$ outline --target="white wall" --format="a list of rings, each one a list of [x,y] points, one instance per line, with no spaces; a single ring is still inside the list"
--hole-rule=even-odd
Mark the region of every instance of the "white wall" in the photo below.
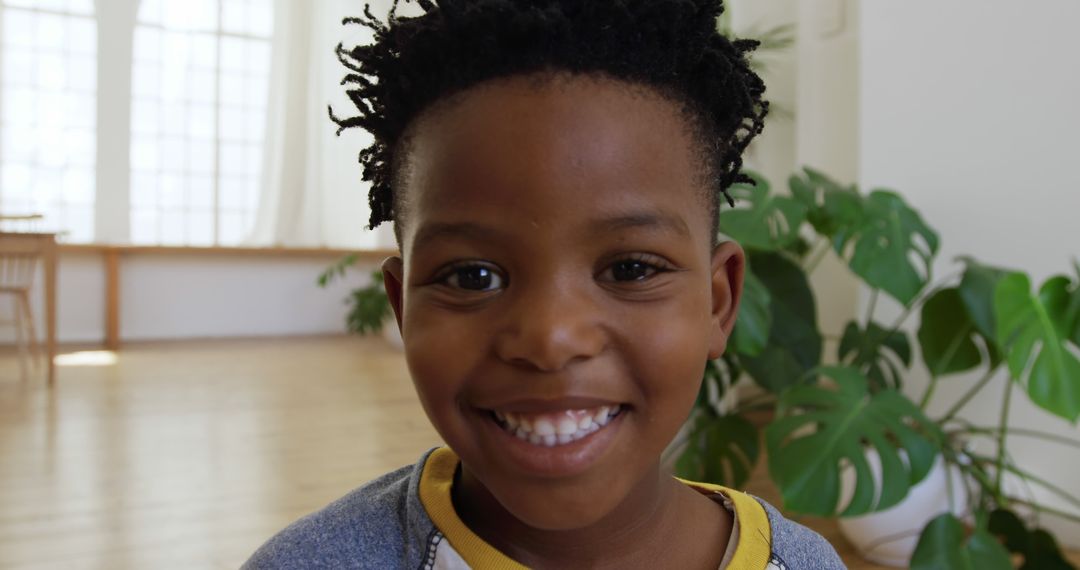
[[[864,186],[886,186],[900,190],[941,235],[943,246],[936,272],[939,276],[958,268],[952,261],[958,254],[971,254],[988,263],[1024,269],[1039,281],[1054,273],[1070,271],[1070,259],[1080,257],[1080,169],[1077,165],[1080,158],[1080,40],[1074,25],[1080,18],[1080,3],[1070,0],[1042,0],[1024,3],[1001,0],[912,0],[905,2],[861,2],[860,127],[860,179]],[[1072,449],[1015,437],[1009,443],[1019,463],[1080,496],[1080,454]],[[1014,393],[1012,423],[1049,431],[1080,441],[1080,430],[1037,410],[1019,391]],[[997,384],[969,406],[968,419],[983,424],[995,423],[1005,384]],[[1057,521],[1052,524],[1064,541],[1080,547],[1080,526]],[[974,380],[956,377],[943,382],[941,400],[956,396]],[[1039,499],[1076,513],[1044,492]],[[912,392],[921,393],[924,378],[913,378]]]
[[[233,256],[202,257],[169,255],[157,256],[143,254],[126,257],[121,265],[121,340],[126,341],[199,338],[281,336],[345,333],[346,298],[351,288],[368,284],[370,271],[378,266],[375,262],[358,264],[347,276],[324,289],[317,287],[315,278],[334,260],[330,258],[281,258]],[[58,275],[58,340],[63,343],[97,343],[105,341],[105,276],[102,256],[90,252],[62,255]],[[39,285],[32,301],[39,338],[44,338],[44,311]],[[0,342],[9,343],[14,340],[13,329],[8,325],[0,328]],[[12,314],[5,300],[0,306],[0,316],[7,318]]]

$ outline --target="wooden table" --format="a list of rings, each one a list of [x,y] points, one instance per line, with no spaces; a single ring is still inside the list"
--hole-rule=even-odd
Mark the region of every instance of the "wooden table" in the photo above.
[[[43,293],[45,308],[45,315],[47,370],[48,386],[52,387],[55,381],[56,329],[57,311],[56,294],[57,272],[57,234],[50,232],[0,232],[0,240],[4,241],[7,246],[26,252],[35,252],[40,254],[44,276]]]

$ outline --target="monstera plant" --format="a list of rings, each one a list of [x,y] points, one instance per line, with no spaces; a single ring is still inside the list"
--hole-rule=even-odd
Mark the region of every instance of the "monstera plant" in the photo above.
[[[679,475],[737,486],[744,484],[759,458],[762,439],[767,450],[769,472],[790,512],[845,517],[882,511],[900,502],[940,458],[962,473],[971,511],[964,519],[945,513],[925,526],[911,562],[913,568],[1012,568],[1010,553],[1019,554],[1025,568],[1069,568],[1052,535],[1037,527],[1037,513],[1052,513],[1080,522],[1074,514],[1007,494],[1003,479],[1008,474],[1049,491],[1071,506],[1080,507],[1078,499],[1011,461],[1004,436],[1043,438],[1079,448],[1080,444],[1054,435],[1008,426],[1012,386],[1023,386],[1033,404],[1074,424],[1080,412],[1080,266],[1046,281],[1035,291],[1026,273],[986,266],[970,258],[960,258],[957,273],[936,281],[931,272],[939,250],[939,237],[899,194],[882,189],[864,193],[809,168],[789,179],[790,195],[775,195],[765,179],[731,189],[739,207],[721,213],[720,230],[747,250],[749,267],[740,313],[728,354],[707,366],[703,387],[682,438],[671,448]],[[826,360],[809,275],[831,250],[870,291],[865,321],[851,321],[837,337],[837,352]],[[995,384],[1005,393],[998,426],[975,426],[957,416],[975,395]],[[970,382],[946,377],[979,371],[983,374],[940,415],[932,418],[927,411],[942,381]],[[731,407],[719,405],[721,395],[744,376],[761,388],[760,393]],[[920,365],[932,379],[917,403],[900,392],[906,375]],[[881,295],[889,296],[902,308],[898,318],[880,323],[875,313]],[[747,415],[762,410],[774,412],[762,435]],[[995,444],[996,453],[984,456],[973,451],[972,440],[986,437]],[[854,473],[854,487],[845,497],[840,488],[844,470]],[[922,317],[914,335],[904,326],[915,313]],[[874,473],[866,459],[870,451],[878,457],[881,471]],[[922,363],[914,362],[917,342]]]

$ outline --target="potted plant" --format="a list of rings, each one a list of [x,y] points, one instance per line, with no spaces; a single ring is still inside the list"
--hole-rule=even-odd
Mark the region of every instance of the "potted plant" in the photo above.
[[[741,207],[721,214],[721,229],[747,249],[749,267],[741,310],[728,354],[707,366],[705,381],[684,435],[672,449],[677,470],[682,476],[741,486],[760,456],[758,429],[746,416],[761,409],[775,413],[763,430],[770,475],[781,491],[786,510],[824,516],[857,517],[896,508],[926,479],[953,482],[959,517],[938,501],[916,526],[907,547],[913,568],[1010,568],[1009,551],[1023,556],[1026,568],[1070,568],[1050,534],[1036,527],[1039,512],[1051,512],[1077,521],[1074,515],[1008,492],[1005,474],[1044,488],[1076,507],[1080,500],[1011,461],[1005,436],[1039,437],[1078,447],[1076,442],[1029,430],[1010,428],[1008,422],[1013,382],[1025,387],[1031,400],[1049,413],[1074,422],[1080,414],[1080,362],[1073,353],[1080,344],[1080,266],[1075,277],[1055,276],[1033,293],[1027,274],[989,267],[964,257],[962,271],[935,282],[930,272],[939,247],[937,235],[897,193],[878,189],[865,195],[852,186],[844,187],[810,168],[790,179],[791,196],[774,195],[765,180],[731,189]],[[839,339],[833,366],[823,366],[823,334],[817,326],[815,298],[807,277],[830,250],[840,257],[871,293],[865,321],[848,323]],[[992,387],[1005,392],[998,425],[977,427],[959,418],[958,413],[978,392]],[[926,412],[943,377],[981,369],[983,376],[942,415],[931,418]],[[931,381],[917,404],[900,392],[905,375],[917,366],[912,355],[915,342]],[[761,388],[762,394],[726,410],[717,399],[744,375]],[[875,312],[881,294],[893,298],[904,310],[890,323],[877,322]],[[970,444],[981,437],[997,444],[994,454],[978,454]],[[923,317],[914,337],[903,327],[911,314]]]
[[[398,349],[402,349],[402,340],[387,297],[384,289],[382,272],[376,270],[370,273],[370,282],[364,286],[353,289],[344,302],[349,308],[346,315],[346,327],[349,332],[357,334],[382,333],[385,339]],[[325,288],[336,279],[342,278],[349,269],[354,266],[358,259],[358,254],[347,254],[337,261],[318,276],[317,282],[320,287]]]

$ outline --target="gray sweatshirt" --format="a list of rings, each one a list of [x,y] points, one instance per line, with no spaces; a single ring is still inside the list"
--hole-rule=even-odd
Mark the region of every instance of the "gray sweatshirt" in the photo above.
[[[468,529],[454,513],[450,492],[458,458],[449,448],[437,448],[426,453],[417,464],[391,472],[353,491],[319,511],[305,517],[280,532],[257,550],[245,564],[243,569],[305,569],[314,568],[459,570],[468,568],[519,569],[524,567],[492,547]],[[783,517],[775,508],[755,497],[723,487],[687,482],[691,486],[723,503],[734,514],[735,524],[722,568],[737,570],[829,570],[845,568],[835,551],[820,535]]]

